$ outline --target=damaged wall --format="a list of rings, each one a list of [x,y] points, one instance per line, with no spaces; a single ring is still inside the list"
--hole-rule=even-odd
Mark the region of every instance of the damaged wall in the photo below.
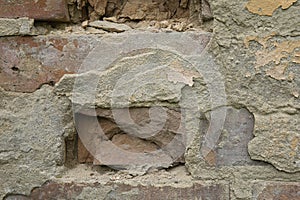
[[[102,19],[103,18],[112,17],[123,22],[127,20],[139,21],[144,20],[161,20],[186,18],[191,16],[194,22],[199,23],[198,20],[202,21],[206,21],[212,19],[212,14],[210,11],[208,2],[205,0],[202,1],[196,0],[191,1],[187,0],[173,0],[169,1],[163,0],[148,0],[144,1],[134,0],[77,0],[69,0],[68,5],[72,7],[77,7],[74,9],[70,9],[70,16],[81,16],[81,19],[85,17],[92,20]],[[77,18],[70,18],[74,21]]]
[[[300,2],[295,0],[287,1],[265,1],[245,0],[237,2],[225,0],[160,0],[150,1],[128,0],[9,1],[0,0],[0,138],[0,198],[9,199],[210,199],[300,199],[300,181],[300,58]]]

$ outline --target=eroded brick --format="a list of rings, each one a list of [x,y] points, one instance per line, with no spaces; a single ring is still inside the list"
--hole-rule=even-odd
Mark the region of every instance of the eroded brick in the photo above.
[[[21,200],[32,199],[82,199],[86,198],[95,199],[143,199],[147,200],[154,199],[185,199],[189,200],[200,199],[217,199],[222,200],[229,199],[228,189],[225,185],[219,184],[207,185],[200,183],[193,183],[188,186],[178,187],[170,186],[134,185],[118,183],[109,183],[105,184],[95,183],[68,183],[48,182],[41,187],[33,190],[29,196],[12,195],[7,197],[6,199],[14,199],[16,198]]]
[[[77,132],[79,132],[78,147],[78,159],[80,163],[91,162],[91,157],[94,157],[94,164],[116,165],[124,167],[130,165],[149,165],[149,167],[167,167],[178,162],[184,162],[183,155],[185,148],[184,133],[180,127],[181,113],[167,108],[167,118],[165,123],[161,129],[156,132],[151,129],[145,129],[150,120],[149,113],[149,108],[130,108],[129,110],[131,119],[130,120],[126,114],[127,109],[118,109],[119,124],[116,124],[112,111],[107,109],[98,109],[97,113],[98,117],[79,114],[76,115]],[[159,123],[155,125],[159,127]]]
[[[3,18],[12,18],[27,17],[32,18],[37,20],[58,21],[69,21],[69,15],[67,6],[67,2],[64,0],[39,0],[35,1],[29,0],[9,0],[11,1],[4,0],[0,0],[0,6],[1,8],[0,13],[0,17]]]
[[[254,190],[255,199],[260,200],[272,199],[273,200],[299,200],[300,198],[300,183],[290,182],[292,183],[278,182],[268,182],[264,183],[261,183],[257,184]]]
[[[56,36],[21,37],[18,36],[14,37],[0,37],[0,87],[10,91],[28,92],[32,92],[39,88],[43,84],[47,83],[54,84],[65,74],[75,73],[80,68],[81,64],[91,50],[96,44],[96,38],[87,36],[72,36],[68,37]]]
[[[236,109],[232,107],[227,107],[225,112],[226,116],[225,121],[223,125],[221,134],[217,140],[215,148],[208,153],[205,157],[206,162],[212,165],[220,167],[225,166],[233,166],[256,165],[260,162],[252,161],[248,153],[248,142],[253,139],[254,121],[254,117],[246,108]],[[206,137],[209,137],[208,133],[206,133]]]

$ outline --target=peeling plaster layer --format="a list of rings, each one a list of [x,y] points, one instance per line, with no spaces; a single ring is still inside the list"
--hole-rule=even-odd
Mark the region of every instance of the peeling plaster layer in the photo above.
[[[297,2],[297,0],[258,0],[249,0],[249,1],[246,6],[246,8],[251,12],[260,15],[272,16],[275,10],[279,8],[280,7],[282,7],[282,9],[288,9],[291,5],[292,7],[293,3]]]
[[[293,40],[279,41],[281,42],[275,41],[271,41],[276,39],[276,34],[272,34],[265,37],[250,36],[246,37],[245,42],[246,47],[249,48],[249,43],[254,41],[262,45],[262,49],[255,52],[256,64],[255,69],[259,71],[259,68],[264,67],[270,64],[274,63],[270,69],[265,69],[266,75],[278,80],[291,80],[295,77],[291,73],[287,75],[285,73],[290,63],[300,64],[300,40]]]

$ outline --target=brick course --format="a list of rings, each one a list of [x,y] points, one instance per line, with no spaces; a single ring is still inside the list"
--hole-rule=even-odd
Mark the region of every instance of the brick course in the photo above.
[[[0,6],[1,8],[0,13],[0,17],[3,18],[12,18],[27,17],[32,18],[36,20],[53,21],[61,21],[65,22],[70,20],[69,15],[67,4],[68,3],[64,0],[40,0],[36,1],[28,0],[9,0],[11,1],[4,0],[0,0]]]

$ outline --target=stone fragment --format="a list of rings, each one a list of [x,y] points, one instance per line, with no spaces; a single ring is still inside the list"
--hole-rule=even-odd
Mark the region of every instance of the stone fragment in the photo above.
[[[187,8],[188,6],[188,4],[189,0],[180,0],[180,6],[184,8]]]
[[[101,17],[104,15],[105,15],[105,10],[107,6],[108,0],[88,0],[88,1],[92,7],[93,7],[95,12]]]
[[[170,29],[181,32],[185,30],[187,25],[185,24],[187,23],[182,22],[178,22],[173,24],[169,27],[172,28]]]
[[[300,198],[300,186],[299,182],[267,182],[261,183],[261,182],[257,184],[256,184],[253,191],[253,198],[259,200],[273,199],[277,200],[299,200]]]
[[[56,86],[56,93],[70,96],[73,94],[72,102],[80,106],[97,107],[103,108],[136,106],[141,107],[148,107],[152,105],[162,105],[178,103],[181,97],[181,90],[186,86],[193,86],[195,78],[200,78],[201,74],[196,70],[191,62],[197,62],[195,60],[201,58],[201,53],[208,42],[210,38],[210,34],[206,33],[191,32],[179,33],[158,33],[142,32],[128,33],[126,32],[108,37],[104,37],[96,48],[89,55],[81,67],[81,72],[85,72],[78,75],[65,75]],[[186,61],[192,56],[194,56],[192,61]]]
[[[124,6],[127,1],[113,0],[108,0],[107,5],[105,12],[105,16],[109,17],[113,17],[114,15],[116,18]]]
[[[91,34],[107,34],[108,32],[101,29],[96,28],[92,27],[88,27],[85,29],[86,33]]]
[[[29,1],[9,0],[11,1],[4,0],[0,0],[0,5],[1,9],[0,13],[0,17],[5,18],[11,18],[28,17],[36,20],[55,21],[62,21],[64,22],[69,21],[69,14],[66,0],[47,0]]]
[[[201,18],[201,1],[197,0],[192,0],[191,2],[190,0],[189,8],[190,12],[189,14],[190,22],[194,24],[195,25],[199,25],[201,24],[203,20]]]
[[[81,26],[84,28],[86,28],[87,27],[89,23],[88,20],[86,20],[82,22]]]
[[[82,22],[82,21],[87,19],[87,13],[82,11],[85,11],[86,7],[87,0],[67,0],[68,2],[68,8],[70,19],[70,21],[74,23],[78,23]]]
[[[143,1],[135,0],[122,1],[118,0],[89,0],[89,3],[92,9],[90,11],[89,15],[90,19],[98,19],[102,17],[115,17],[120,20],[124,19],[129,20],[134,20],[138,21],[143,20],[158,20],[158,21],[170,19],[178,19],[183,18],[188,19],[190,14],[195,12],[189,8],[189,0],[179,0],[159,1],[155,1],[147,0]],[[193,4],[197,4],[197,6],[200,6],[200,1],[192,1]]]
[[[180,1],[178,0],[162,1],[154,1],[148,0],[144,1],[134,0],[130,0],[126,2],[126,3],[123,7],[120,12],[119,17],[124,18],[128,18],[132,20],[162,20],[174,18],[184,18],[189,16],[189,9],[185,8],[184,7],[187,4],[183,2],[183,6],[181,9],[180,6]]]
[[[192,183],[188,185],[180,186],[168,185],[164,186],[146,185],[135,184],[113,183],[102,184],[100,183],[64,183],[51,181],[38,188],[35,188],[29,196],[21,195],[9,195],[5,200],[16,199],[24,200],[28,199],[147,199],[192,199],[210,199],[229,200],[228,186],[221,184],[211,184],[211,185],[200,183]]]
[[[103,20],[106,21],[113,22],[117,23],[118,21],[117,17],[115,16],[111,16],[113,17],[104,17]]]
[[[0,18],[0,37],[3,36],[23,35],[30,35],[34,32],[32,30],[34,25],[34,21],[35,20],[27,18],[11,19],[5,18]]]
[[[120,24],[106,21],[94,21],[89,23],[89,26],[105,30],[106,31],[112,32],[116,32],[118,33],[131,30],[132,29],[128,26],[124,24]]]
[[[207,1],[208,0],[202,0],[201,3],[201,15],[203,16],[201,16],[204,21],[207,21],[213,19],[213,15],[209,4]]]
[[[250,141],[248,145],[248,150],[250,155],[252,159],[264,161],[270,163],[275,167],[280,170],[288,172],[300,172],[300,126],[299,122],[300,116],[298,115],[292,115],[281,113],[274,113],[276,114],[265,115],[255,115],[256,122],[255,127],[255,138]]]

